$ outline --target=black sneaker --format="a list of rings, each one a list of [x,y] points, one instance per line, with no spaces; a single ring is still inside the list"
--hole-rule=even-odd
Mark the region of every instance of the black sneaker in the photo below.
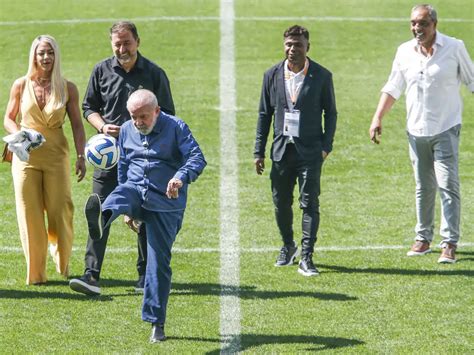
[[[90,238],[94,240],[98,240],[102,238],[102,219],[101,202],[99,196],[93,192],[89,197],[86,203],[85,208],[85,214],[88,225],[89,234]]]
[[[153,324],[152,325],[152,330],[150,339],[150,343],[154,343],[161,342],[166,340],[166,337],[164,331],[164,324],[155,323]]]
[[[308,254],[303,256],[299,264],[298,272],[303,275],[306,276],[315,276],[319,275],[319,273],[312,260],[312,254]]]
[[[139,275],[139,278],[136,284],[135,288],[135,292],[138,293],[144,293],[145,279],[145,275]]]
[[[293,241],[293,246],[287,246],[285,245],[281,248],[280,253],[275,264],[275,266],[279,267],[293,264],[295,259],[298,255],[298,249],[295,243]]]
[[[96,296],[100,295],[101,291],[100,290],[99,283],[90,273],[85,273],[83,276],[77,279],[71,279],[69,283],[70,288],[74,291],[88,295],[92,296]]]

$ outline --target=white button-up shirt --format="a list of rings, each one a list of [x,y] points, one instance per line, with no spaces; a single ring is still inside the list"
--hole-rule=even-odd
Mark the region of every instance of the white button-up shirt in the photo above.
[[[309,62],[306,58],[305,64],[303,68],[300,72],[296,73],[292,72],[288,67],[288,60],[285,60],[284,67],[284,76],[286,97],[287,105],[289,110],[291,111],[293,110],[297,100],[306,75],[309,67]]]
[[[284,67],[284,77],[286,98],[288,109],[291,113],[294,109],[295,105],[303,84],[309,65],[309,60],[306,58],[305,64],[303,69],[299,72],[295,73],[290,70],[288,66],[288,60],[285,60]],[[294,143],[294,139],[293,136],[289,136],[288,143]]]
[[[417,40],[413,39],[400,45],[396,54],[388,81],[381,90],[397,100],[405,90],[407,115],[407,129],[410,134],[416,136],[434,136],[462,123],[462,101],[460,93],[461,82],[468,86],[470,91],[474,93],[474,65],[462,41],[442,34],[437,31],[432,56],[428,57],[421,54]]]

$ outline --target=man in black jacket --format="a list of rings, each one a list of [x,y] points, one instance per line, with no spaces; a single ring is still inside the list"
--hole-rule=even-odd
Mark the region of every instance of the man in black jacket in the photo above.
[[[302,275],[311,276],[319,274],[312,260],[312,256],[319,224],[319,202],[321,169],[323,161],[331,151],[336,127],[337,112],[331,72],[310,59],[306,55],[309,48],[309,33],[306,28],[296,25],[286,30],[284,34],[284,44],[286,59],[265,72],[261,94],[254,155],[257,174],[261,175],[265,167],[264,161],[266,144],[273,117],[273,139],[270,156],[273,162],[270,177],[276,220],[284,244],[274,266],[292,265],[298,254],[298,249],[293,236],[293,216],[292,207],[294,187],[298,179],[300,196],[298,201],[303,212],[302,223],[301,259],[298,270]]]

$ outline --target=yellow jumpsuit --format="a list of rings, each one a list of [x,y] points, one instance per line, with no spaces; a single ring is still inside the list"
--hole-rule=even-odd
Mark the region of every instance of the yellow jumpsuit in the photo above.
[[[69,270],[69,261],[72,249],[73,239],[73,206],[71,193],[69,148],[67,140],[63,132],[62,126],[65,120],[66,106],[53,110],[48,103],[42,111],[38,106],[31,80],[27,79],[21,102],[21,127],[34,129],[42,134],[46,140],[42,146],[32,151],[28,162],[22,162],[14,155],[12,163],[12,171],[15,193],[17,217],[21,241],[27,264],[27,271],[26,284],[33,284],[43,283],[47,281],[46,270],[46,264],[49,242],[51,255],[59,273],[67,277]]]

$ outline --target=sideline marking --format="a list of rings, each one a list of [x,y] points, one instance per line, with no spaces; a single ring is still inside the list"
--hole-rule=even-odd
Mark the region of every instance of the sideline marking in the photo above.
[[[149,17],[119,18],[102,18],[62,19],[40,20],[8,21],[0,21],[0,26],[36,25],[41,24],[75,24],[98,23],[114,23],[121,20],[128,20],[134,22],[180,21],[220,21],[221,17],[211,16],[147,16]],[[292,21],[339,22],[383,22],[408,23],[410,18],[376,17],[360,17],[314,16],[293,17],[277,16],[244,16],[242,17],[232,17],[236,21],[244,22],[259,21]],[[462,18],[439,18],[439,22],[454,23],[473,23],[474,19]]]
[[[220,103],[220,283],[221,287],[220,302],[220,330],[221,354],[234,354],[240,352],[241,315],[239,294],[240,274],[240,259],[239,230],[238,181],[236,123],[236,94],[235,69],[234,4],[234,0],[220,0],[220,69],[219,73]]]

